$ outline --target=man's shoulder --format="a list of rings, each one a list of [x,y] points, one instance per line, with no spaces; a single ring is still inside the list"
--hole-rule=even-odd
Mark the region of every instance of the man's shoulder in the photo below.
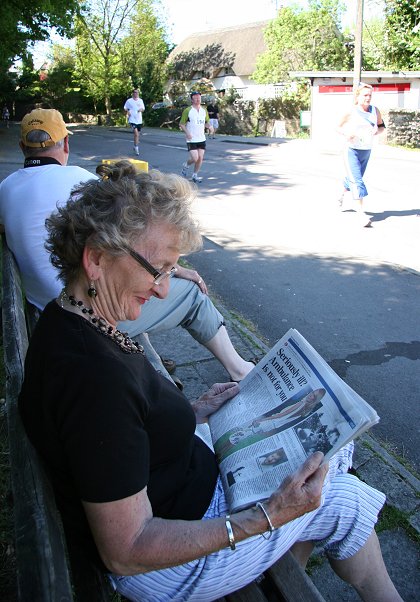
[[[67,181],[71,180],[75,183],[82,182],[92,179],[98,179],[97,175],[79,166],[65,166],[56,164],[52,165],[51,164],[36,167],[22,168],[13,172],[0,183],[0,189],[6,190],[15,185],[22,185],[26,180],[26,176],[28,176],[28,186],[32,185],[36,182],[31,176],[35,174],[37,176],[36,181],[41,177],[50,178],[55,176],[63,181]]]
[[[75,177],[79,178],[79,182],[85,182],[88,180],[97,180],[98,176],[90,171],[89,171],[83,167],[79,167],[78,165],[67,165],[62,167],[66,170],[66,173],[68,173]]]
[[[0,183],[0,188],[6,185],[10,182],[16,178],[20,176],[21,172],[25,171],[21,168],[13,172],[4,178]]]
[[[71,169],[72,170],[81,174],[92,177],[97,177],[95,174],[82,167],[74,165],[68,165],[64,166],[57,166],[63,168],[67,171]]]
[[[51,165],[32,168],[38,170],[36,173],[42,174],[45,171],[45,173],[51,175],[51,172],[56,172],[57,176],[61,178],[76,179],[79,181],[85,181],[91,179],[96,179],[99,177],[97,175],[79,166],[73,165]]]
[[[181,119],[181,123],[183,123],[187,121],[189,117],[190,112],[192,109],[192,107],[190,106],[185,108],[184,109],[182,112]]]

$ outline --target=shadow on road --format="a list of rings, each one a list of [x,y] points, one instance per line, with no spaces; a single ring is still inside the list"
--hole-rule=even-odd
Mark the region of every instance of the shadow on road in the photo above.
[[[399,357],[411,360],[420,360],[420,341],[412,341],[410,342],[387,342],[381,347],[377,349],[366,350],[350,354],[341,359],[334,359],[328,363],[341,378],[345,378],[349,367],[356,365],[363,366],[378,366]]]
[[[399,211],[385,211],[381,213],[374,213],[367,211],[366,213],[371,216],[372,222],[378,222],[383,221],[391,217],[400,217],[415,216],[420,217],[420,208],[418,209],[407,210]]]

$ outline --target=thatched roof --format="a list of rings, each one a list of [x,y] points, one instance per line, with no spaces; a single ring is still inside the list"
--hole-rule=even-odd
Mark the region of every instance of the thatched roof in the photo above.
[[[209,45],[216,44],[220,44],[226,53],[233,53],[236,57],[232,68],[237,76],[249,75],[255,70],[257,57],[267,50],[263,34],[264,30],[270,21],[265,20],[260,22],[223,28],[209,31],[196,33],[188,37],[179,44],[171,53],[168,58],[169,62],[173,61],[176,56],[182,53],[191,51],[194,49],[202,49]]]

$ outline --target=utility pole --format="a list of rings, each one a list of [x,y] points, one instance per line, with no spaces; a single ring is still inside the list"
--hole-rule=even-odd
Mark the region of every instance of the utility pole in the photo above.
[[[361,80],[362,58],[362,43],[363,21],[363,16],[364,0],[357,0],[357,6],[356,21],[355,34],[354,57],[353,93],[355,92]]]

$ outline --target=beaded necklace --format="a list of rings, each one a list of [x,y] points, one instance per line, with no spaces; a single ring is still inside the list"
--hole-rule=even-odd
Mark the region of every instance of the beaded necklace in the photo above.
[[[130,338],[127,333],[123,333],[110,324],[103,318],[94,314],[93,309],[86,307],[82,301],[78,300],[72,295],[68,295],[65,289],[63,289],[60,294],[59,299],[60,305],[63,309],[65,303],[69,304],[73,308],[81,313],[86,318],[89,324],[99,332],[114,342],[126,353],[144,353],[143,347],[138,343]]]

